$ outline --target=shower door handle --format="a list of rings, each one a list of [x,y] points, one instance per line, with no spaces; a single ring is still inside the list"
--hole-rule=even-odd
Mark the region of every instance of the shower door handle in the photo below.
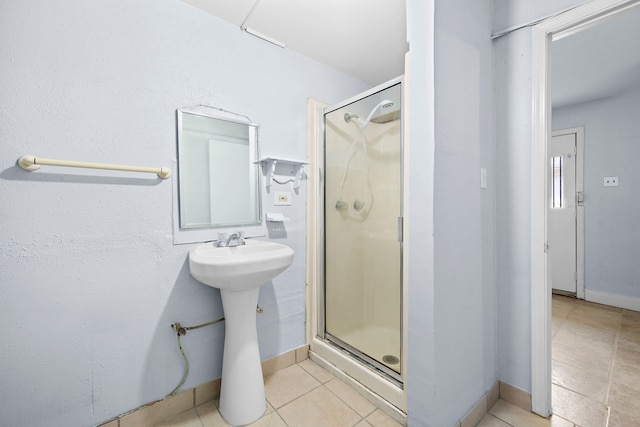
[[[398,238],[398,242],[402,243],[403,241],[403,217],[399,217],[397,218]]]

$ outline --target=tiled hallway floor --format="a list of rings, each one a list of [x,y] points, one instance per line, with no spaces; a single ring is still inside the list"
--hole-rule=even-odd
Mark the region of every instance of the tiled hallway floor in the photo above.
[[[640,426],[640,313],[559,296],[553,296],[552,349],[552,394],[554,414],[549,421],[499,399],[477,426],[482,427],[606,427],[625,427]],[[264,377],[267,402],[267,414],[250,426],[271,427],[366,427],[401,426],[397,422],[369,402],[336,377],[308,359]],[[228,426],[219,413],[214,402],[208,402],[161,424],[165,427],[215,427]]]
[[[502,400],[498,401],[481,422],[478,427],[527,427],[532,426],[577,427],[631,427],[640,426],[640,312],[617,308],[554,295],[552,303],[552,395],[553,415],[550,421],[527,412]]]
[[[570,420],[581,427],[602,426],[607,422],[610,427],[640,426],[640,312],[617,308],[554,295],[552,305],[552,402],[554,414]]]
[[[262,418],[251,425],[253,427],[350,427],[400,427],[401,425],[377,408],[340,380],[309,359],[278,371],[265,378],[265,390],[267,401],[267,412]],[[175,418],[159,425],[165,427],[224,427],[228,426],[217,410],[216,402],[208,402],[182,414]]]

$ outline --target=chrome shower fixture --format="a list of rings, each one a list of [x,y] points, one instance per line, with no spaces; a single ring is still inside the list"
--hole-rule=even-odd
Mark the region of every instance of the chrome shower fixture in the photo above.
[[[359,119],[359,116],[356,114],[349,113],[345,113],[344,115],[344,119],[347,123],[351,121],[351,119]]]
[[[336,210],[341,211],[347,210],[348,208],[348,203],[342,200],[338,200],[335,206]]]
[[[378,109],[387,109],[393,106],[393,101],[387,99],[382,101],[373,108],[370,112],[367,118],[364,123],[361,127],[365,127],[372,119],[374,114],[376,113]]]
[[[355,200],[353,204],[353,207],[356,212],[361,212],[366,207],[366,203],[362,201],[358,200]]]

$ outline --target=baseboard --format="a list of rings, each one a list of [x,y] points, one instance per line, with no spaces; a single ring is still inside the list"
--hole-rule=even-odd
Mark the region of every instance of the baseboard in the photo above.
[[[527,411],[528,412],[532,412],[531,398],[531,394],[509,384],[500,381],[499,386],[499,395],[500,399],[504,400],[510,403]]]
[[[640,298],[602,292],[585,289],[585,300],[591,302],[627,309],[636,311],[640,311]]]
[[[151,426],[171,418],[202,404],[219,398],[220,392],[221,378],[209,382],[181,392],[169,398],[149,403],[119,416],[108,420],[98,426],[102,427],[131,427]],[[309,355],[309,345],[304,345],[283,354],[262,362],[263,375],[266,376],[307,359]]]
[[[455,427],[474,427],[478,425],[483,418],[499,398],[499,382],[496,382],[482,397],[478,402],[460,421]]]

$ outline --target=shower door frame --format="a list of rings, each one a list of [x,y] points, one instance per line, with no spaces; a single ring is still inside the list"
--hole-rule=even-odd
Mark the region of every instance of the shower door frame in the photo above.
[[[390,415],[399,420],[406,416],[406,396],[403,384],[406,378],[406,292],[404,230],[402,230],[400,246],[400,280],[401,292],[400,323],[401,345],[400,351],[401,367],[399,375],[391,375],[353,357],[351,352],[332,343],[325,338],[324,257],[324,114],[401,83],[402,103],[400,117],[404,116],[406,87],[404,77],[400,76],[333,106],[329,106],[314,100],[308,100],[307,107],[309,169],[308,174],[307,241],[307,340],[310,345],[310,357],[315,361],[349,384]],[[401,175],[400,214],[402,219],[405,211],[405,196],[406,148],[404,140],[404,122],[401,122],[401,148],[400,163]]]

